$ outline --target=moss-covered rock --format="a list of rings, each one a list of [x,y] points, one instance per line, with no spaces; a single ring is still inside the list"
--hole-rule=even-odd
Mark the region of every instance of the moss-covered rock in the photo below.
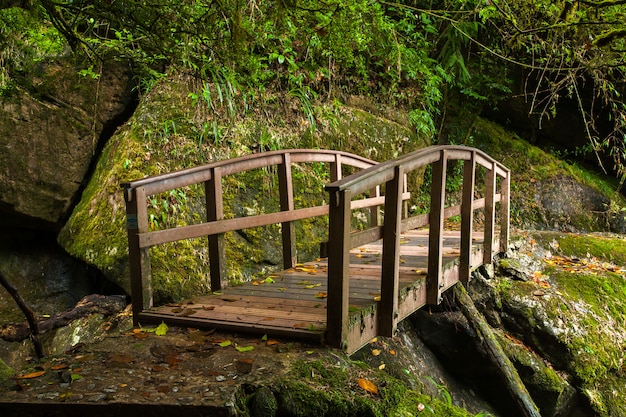
[[[572,383],[586,400],[596,415],[609,416],[624,416],[626,408],[626,380],[624,373],[626,334],[626,279],[622,273],[622,267],[608,262],[611,258],[622,265],[621,238],[602,236],[592,236],[560,235],[556,233],[535,233],[522,251],[528,253],[542,253],[546,256],[544,268],[538,271],[533,280],[522,282],[501,278],[497,286],[502,301],[500,315],[507,329],[517,335],[557,369],[570,375]]]
[[[619,189],[617,182],[575,165],[571,165],[521,139],[501,126],[481,118],[476,118],[467,138],[467,145],[479,147],[512,170],[511,189],[512,193],[511,206],[511,219],[514,224],[524,229],[546,229],[568,231],[609,231],[622,232],[626,231],[623,209],[626,205],[624,198],[615,190]]]
[[[16,373],[14,369],[10,367],[1,359],[0,360],[0,386],[4,387],[9,385],[13,383],[12,379],[15,375]]]
[[[385,160],[424,146],[425,142],[418,138],[397,112],[371,105],[354,107],[336,102],[317,104],[312,115],[302,111],[297,99],[287,94],[274,94],[234,96],[220,103],[199,97],[217,96],[215,86],[182,76],[172,75],[144,97],[132,118],[109,140],[80,202],[59,236],[59,243],[72,255],[96,266],[110,279],[129,291],[128,251],[125,223],[125,207],[120,183],[127,181],[265,150],[288,148],[320,148],[345,150],[378,160]],[[209,290],[208,257],[205,239],[194,239],[157,246],[151,249],[152,287],[157,302],[177,300]],[[280,231],[277,225],[226,234],[228,280],[235,283],[281,264]],[[278,206],[278,184],[272,169],[252,171],[224,178],[225,217],[276,211]],[[151,230],[202,222],[205,215],[203,186],[191,186],[149,197],[148,210]],[[322,186],[330,180],[326,168],[308,163],[293,172],[296,208],[311,206],[328,200]],[[306,261],[316,257],[320,242],[326,239],[326,218],[298,222],[297,231],[299,260]],[[316,121],[316,129],[311,129],[311,115]]]

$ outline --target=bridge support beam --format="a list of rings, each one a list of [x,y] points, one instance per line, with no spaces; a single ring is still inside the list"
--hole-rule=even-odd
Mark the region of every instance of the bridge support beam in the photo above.
[[[432,178],[430,208],[429,227],[428,273],[426,283],[427,293],[427,303],[436,305],[440,303],[441,298],[443,255],[442,257],[443,247],[444,209],[447,162],[446,150],[441,150],[439,159],[432,163]]]
[[[152,307],[151,274],[151,269],[149,253],[149,248],[141,248],[139,240],[139,234],[148,232],[147,211],[146,202],[146,194],[143,187],[125,188],[124,193],[126,205],[126,224],[129,248],[129,263],[131,287],[131,293],[133,313],[133,324],[137,327],[139,314],[146,308]]]
[[[279,166],[278,176],[279,178],[280,200],[280,205],[281,211],[294,211],[294,206],[293,187],[291,165],[291,159],[290,154],[286,153],[283,156],[283,162]],[[293,267],[297,264],[296,245],[296,236],[293,222],[289,221],[281,223],[283,262],[284,269],[288,269]]]
[[[224,234],[213,234],[208,236],[209,258],[209,264],[211,287],[211,291],[219,291],[222,287],[222,280],[226,275],[226,259],[224,241]],[[224,218],[222,193],[222,177],[220,168],[213,168],[211,178],[205,182],[206,214],[207,222],[221,220]]]
[[[345,191],[329,192],[329,245],[328,268],[327,325],[325,340],[330,347],[344,348],[346,337],[348,333],[349,295],[350,234],[351,206],[351,194],[349,189]]]
[[[404,170],[402,166],[397,166],[395,170],[394,178],[386,183],[385,192],[385,216],[383,228],[383,247],[381,277],[381,300],[378,308],[379,322],[379,335],[390,337],[394,335],[398,320],[398,300],[399,278],[401,222],[403,209],[402,198],[404,187]]]
[[[470,160],[464,160],[463,182],[463,186],[461,208],[461,232],[459,270],[459,279],[464,285],[468,284],[470,279],[472,242],[473,228],[473,205],[475,181],[475,175],[476,165],[475,152],[472,152]]]

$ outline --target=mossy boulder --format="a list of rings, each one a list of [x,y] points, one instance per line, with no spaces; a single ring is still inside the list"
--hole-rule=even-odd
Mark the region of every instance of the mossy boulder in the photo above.
[[[619,185],[616,181],[592,171],[571,164],[528,143],[499,125],[479,117],[474,122],[467,136],[467,144],[482,149],[511,170],[511,222],[522,229],[542,229],[575,232],[601,231],[626,232],[626,222],[623,209],[626,205],[626,200],[617,192]]]
[[[537,270],[533,278],[526,282],[512,280],[508,278],[498,278],[495,282],[500,300],[500,307],[495,309],[506,329],[543,357],[558,372],[566,375],[595,415],[608,416],[626,416],[626,380],[624,374],[626,335],[626,279],[621,271],[624,264],[623,239],[606,235],[584,236],[565,234],[537,232],[526,238],[527,244],[521,247],[517,256],[530,256],[540,254],[545,258],[542,268]]]
[[[112,281],[129,291],[128,251],[125,223],[125,205],[120,184],[127,181],[265,150],[288,148],[320,148],[345,150],[382,161],[419,148],[428,144],[414,133],[400,112],[373,105],[350,106],[336,101],[316,103],[316,107],[305,112],[297,99],[287,94],[240,94],[220,103],[199,99],[203,97],[217,97],[217,86],[184,76],[173,75],[153,88],[141,101],[134,115],[107,143],[79,204],[58,237],[59,243],[72,255],[97,267]],[[153,289],[157,301],[176,300],[209,290],[208,259],[205,239],[195,239],[158,246],[151,249]],[[279,225],[226,234],[228,279],[233,283],[248,279],[256,273],[270,269],[281,262]],[[277,181],[264,170],[224,178],[225,217],[240,216],[248,213],[276,211]],[[202,221],[205,215],[203,186],[180,189],[149,198],[150,229],[154,230]],[[304,166],[294,174],[296,207],[305,207],[328,200],[322,187],[329,180],[328,173],[316,166]],[[309,260],[315,257],[319,242],[326,239],[326,219],[300,222],[297,230],[299,259]],[[315,130],[310,124],[315,119]]]

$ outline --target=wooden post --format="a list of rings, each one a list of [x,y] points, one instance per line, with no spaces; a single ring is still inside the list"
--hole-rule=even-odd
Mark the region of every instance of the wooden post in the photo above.
[[[495,218],[495,203],[496,181],[496,164],[494,160],[490,170],[487,170],[485,181],[485,220],[484,229],[483,264],[491,264],[493,257],[493,247]]]
[[[379,318],[379,335],[392,337],[396,329],[398,314],[398,297],[400,254],[400,244],[402,209],[402,196],[404,189],[404,168],[398,165],[395,169],[394,177],[386,183],[385,192],[385,219],[383,227],[383,246],[381,276],[381,300],[378,308]]]
[[[465,285],[469,283],[471,267],[470,263],[472,247],[473,221],[473,203],[474,197],[475,175],[476,162],[475,161],[475,152],[472,152],[471,158],[464,161],[463,186],[461,208],[461,225],[459,271],[459,279]]]
[[[344,191],[330,191],[329,218],[329,239],[327,311],[327,328],[325,338],[329,346],[340,348],[346,348],[344,341],[348,331],[349,295],[350,230],[351,210],[351,195],[350,190]]]
[[[125,188],[124,193],[126,205],[126,226],[128,238],[129,252],[129,263],[131,286],[131,293],[133,316],[133,324],[137,327],[140,313],[146,308],[152,307],[151,274],[149,248],[141,248],[139,242],[139,234],[148,232],[146,197],[143,187]]]
[[[294,210],[293,186],[292,180],[291,159],[289,152],[283,155],[283,162],[279,166],[279,181],[280,203],[281,211],[290,211]],[[293,267],[297,264],[296,253],[296,240],[294,224],[290,221],[281,223],[283,258],[283,264],[285,270]]]
[[[508,171],[506,177],[503,178],[501,182],[500,219],[501,223],[500,238],[500,252],[506,252],[508,249],[510,230],[510,171]]]
[[[447,163],[446,151],[442,149],[439,161],[432,162],[432,174],[431,197],[429,221],[430,226],[429,233],[428,268],[427,283],[427,303],[432,304],[439,304],[441,300],[441,290],[443,239],[444,215],[445,191]]]
[[[223,234],[208,235],[211,290],[218,291],[222,288],[222,281],[226,274],[226,268],[225,266],[226,260]],[[208,222],[224,219],[223,210],[222,181],[221,169],[217,167],[212,169],[211,178],[205,182],[206,216]]]

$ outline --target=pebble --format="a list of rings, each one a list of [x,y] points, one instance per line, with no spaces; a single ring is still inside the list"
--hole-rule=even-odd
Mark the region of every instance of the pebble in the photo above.
[[[88,396],[87,401],[92,402],[99,402],[105,400],[107,396],[105,395],[107,394],[100,393],[102,394],[97,394],[89,397]]]
[[[117,387],[113,386],[109,386],[103,389],[103,391],[107,393],[113,393],[117,392]]]
[[[56,399],[61,395],[57,392],[49,392],[47,393],[42,393],[37,395],[37,399],[42,400],[52,400]]]
[[[216,381],[218,382],[222,382],[226,380],[226,377],[222,375],[220,375],[216,377]]]
[[[193,397],[181,397],[177,398],[177,401],[183,404],[189,404],[193,403],[194,399]]]

